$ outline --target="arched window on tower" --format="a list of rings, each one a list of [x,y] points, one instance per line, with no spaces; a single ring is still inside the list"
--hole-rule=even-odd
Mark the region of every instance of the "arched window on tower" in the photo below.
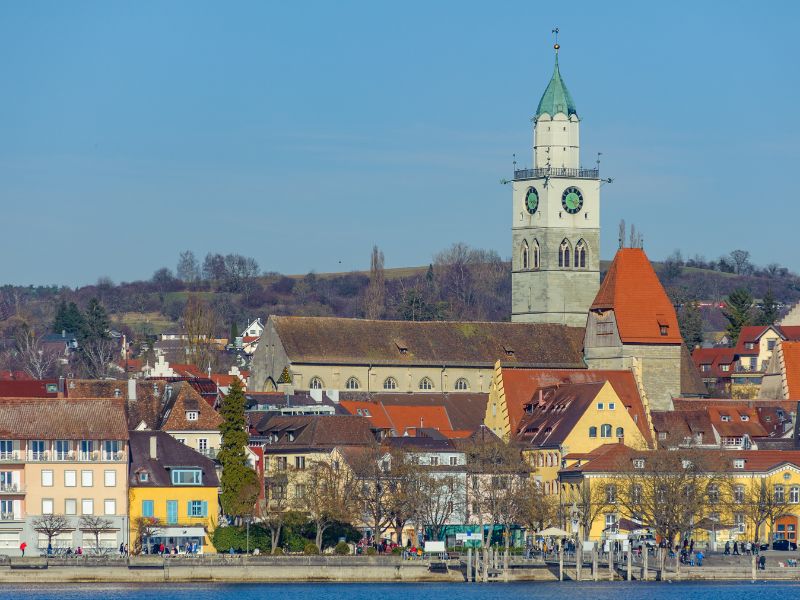
[[[522,244],[521,253],[521,257],[522,269],[527,269],[530,267],[529,254],[529,247],[527,241],[523,240]]]
[[[587,251],[586,242],[582,239],[578,241],[575,247],[574,256],[574,264],[575,268],[586,268],[587,261],[586,259]]]
[[[533,269],[540,269],[540,249],[538,241],[534,239],[532,246],[532,256],[533,260],[532,261]]]
[[[564,239],[561,244],[559,250],[559,267],[568,268],[571,266],[571,248],[568,240]]]

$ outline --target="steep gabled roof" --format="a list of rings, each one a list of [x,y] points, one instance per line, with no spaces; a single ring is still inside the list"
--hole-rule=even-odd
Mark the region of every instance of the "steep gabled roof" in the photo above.
[[[567,367],[579,368],[584,366],[582,352],[584,329],[555,324],[512,323],[504,322],[428,322],[394,321],[315,317],[269,316],[291,363],[426,365],[461,365],[491,367],[499,360],[505,363],[534,366]]]
[[[273,416],[263,425],[259,424],[260,434],[266,436],[274,434],[278,441],[265,445],[265,452],[276,451],[307,450],[331,450],[337,446],[360,445],[369,445],[377,443],[369,427],[369,421],[364,417],[337,415],[299,415],[297,416]]]
[[[627,370],[597,370],[585,369],[579,370],[502,368],[501,371],[510,427],[512,434],[518,430],[520,421],[524,416],[524,408],[533,398],[539,389],[558,385],[609,382],[622,403],[628,410],[648,444],[652,444],[652,436],[648,426],[647,417],[633,373]]]
[[[607,382],[591,382],[593,383],[568,384],[540,389],[530,404],[529,412],[524,415],[515,434],[516,441],[532,447],[555,446],[562,445],[592,402]]]
[[[675,311],[650,262],[641,248],[623,248],[618,250],[590,310],[613,310],[622,343],[667,344],[683,344]],[[666,327],[666,334],[662,335],[662,327]]]
[[[786,341],[780,342],[780,354],[782,359],[782,363],[781,367],[783,371],[786,399],[793,400],[800,400],[800,342]]]
[[[223,420],[220,414],[211,406],[202,397],[188,382],[176,382],[168,399],[164,406],[159,429],[166,431],[201,431],[218,430]],[[187,412],[197,412],[197,419],[190,421],[187,417]]]
[[[192,467],[202,469],[202,487],[218,487],[219,483],[214,462],[166,433],[159,431],[130,431],[130,451],[131,461],[129,483],[131,487],[169,487],[173,485],[171,480],[170,469],[175,467],[184,468]],[[150,453],[151,438],[155,438],[156,458],[152,458]],[[148,480],[143,482],[139,476],[140,472],[148,472]]]

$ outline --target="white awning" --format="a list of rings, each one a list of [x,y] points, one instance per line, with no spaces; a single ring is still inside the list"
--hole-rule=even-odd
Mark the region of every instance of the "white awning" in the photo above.
[[[153,537],[197,537],[202,539],[205,535],[205,530],[201,527],[167,527],[163,528],[160,528]]]

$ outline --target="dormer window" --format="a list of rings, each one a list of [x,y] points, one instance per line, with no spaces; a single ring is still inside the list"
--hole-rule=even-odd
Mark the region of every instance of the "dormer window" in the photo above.
[[[514,356],[515,351],[514,351],[513,347],[509,346],[510,345],[503,344],[503,349],[506,355],[509,356]]]
[[[288,441],[291,442],[295,441],[295,435],[294,431],[289,431],[287,435],[288,437]]]
[[[743,415],[740,415],[741,421],[745,422],[750,420],[748,415],[741,414]]]
[[[395,344],[400,354],[405,355],[408,353],[408,347],[406,343],[404,342],[399,340],[395,340]]]
[[[645,464],[645,460],[643,459],[634,459],[633,462],[633,467],[636,469],[644,469]]]
[[[660,325],[660,335],[663,336],[667,336],[669,332],[669,328],[668,325]]]
[[[748,342],[746,343],[745,344],[745,349],[751,350],[754,349],[755,345],[753,342]]]
[[[189,421],[197,421],[199,417],[199,412],[197,411],[186,411],[186,420]]]
[[[721,421],[724,422],[730,422],[731,420],[730,416],[728,415],[721,415]]]
[[[736,469],[744,469],[745,465],[745,460],[743,459],[735,459],[733,462],[733,468]]]
[[[202,471],[199,469],[173,469],[171,472],[171,480],[173,485],[202,485]]]
[[[149,473],[144,471],[143,471],[138,474],[138,478],[139,482],[143,483],[149,481]]]

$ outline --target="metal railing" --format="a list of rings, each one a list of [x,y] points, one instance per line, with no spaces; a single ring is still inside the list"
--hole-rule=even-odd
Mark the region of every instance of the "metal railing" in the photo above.
[[[546,168],[523,169],[514,171],[514,180],[520,180],[548,177],[557,177],[586,179],[599,179],[599,169],[553,168]]]
[[[125,460],[125,452],[121,451],[110,453],[95,451],[86,453],[70,451],[69,452],[51,451],[47,450],[43,451],[31,451],[16,450],[9,452],[0,452],[0,462],[116,462]]]
[[[11,493],[9,494],[23,493],[25,492],[25,488],[22,484],[14,483],[0,483],[0,493]]]

